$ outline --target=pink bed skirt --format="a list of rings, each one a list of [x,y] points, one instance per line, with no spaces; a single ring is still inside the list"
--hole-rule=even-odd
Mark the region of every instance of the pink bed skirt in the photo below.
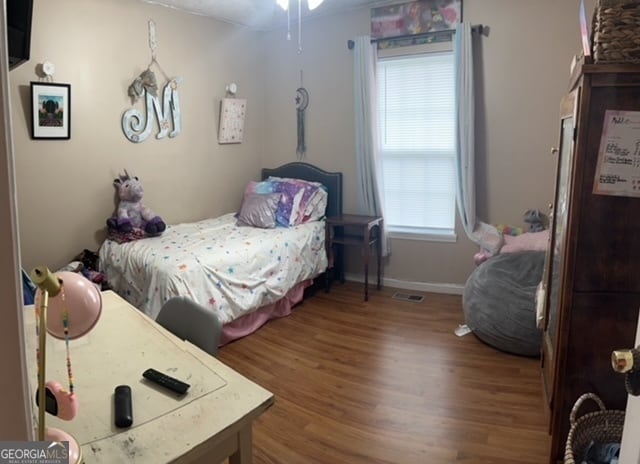
[[[293,307],[303,299],[305,289],[312,284],[313,280],[306,280],[296,285],[280,300],[272,304],[262,307],[251,313],[245,315],[223,326],[220,347],[232,341],[250,334],[254,332],[263,325],[270,320],[290,315]]]

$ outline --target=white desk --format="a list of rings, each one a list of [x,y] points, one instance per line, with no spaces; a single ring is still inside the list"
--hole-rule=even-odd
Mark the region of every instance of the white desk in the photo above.
[[[46,425],[64,430],[74,436],[82,447],[85,462],[95,464],[134,463],[199,462],[218,463],[229,457],[232,464],[250,463],[252,458],[252,422],[274,402],[273,394],[245,378],[198,348],[177,338],[111,291],[103,292],[103,313],[96,326],[88,335],[70,342],[72,366],[79,403],[79,413],[73,421],[63,421],[47,413]],[[45,380],[55,380],[67,387],[64,341],[47,336],[47,373]],[[119,429],[114,426],[113,391],[120,384],[130,385],[132,390],[133,424],[129,429]],[[182,397],[149,382],[140,375],[149,366],[191,384],[188,393]],[[35,397],[36,373],[35,350],[36,342],[33,307],[28,307],[25,319],[29,366],[32,397]]]

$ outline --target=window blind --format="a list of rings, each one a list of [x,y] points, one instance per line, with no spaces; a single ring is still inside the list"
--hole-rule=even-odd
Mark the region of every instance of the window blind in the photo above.
[[[453,52],[439,52],[434,53],[379,59],[377,67],[377,82],[379,151],[382,160],[385,219],[391,230],[415,233],[452,233],[455,226],[455,89]]]

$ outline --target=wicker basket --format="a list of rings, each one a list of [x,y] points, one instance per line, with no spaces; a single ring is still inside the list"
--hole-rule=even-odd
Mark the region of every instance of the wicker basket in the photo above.
[[[611,410],[607,410],[601,400],[597,395],[590,393],[586,393],[579,397],[572,408],[570,415],[570,423],[571,427],[567,438],[565,452],[564,464],[574,464],[582,462],[583,455],[586,450],[588,445],[593,441],[599,443],[621,443],[625,415],[625,411]],[[589,399],[594,401],[598,404],[600,411],[588,413],[576,419],[578,411],[584,402]]]
[[[640,63],[640,1],[626,0],[599,0],[595,8],[593,18],[593,58],[595,63]]]

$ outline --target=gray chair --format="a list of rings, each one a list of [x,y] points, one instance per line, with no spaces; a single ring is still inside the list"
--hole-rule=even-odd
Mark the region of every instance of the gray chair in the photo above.
[[[183,296],[178,296],[170,299],[163,305],[156,319],[156,322],[177,336],[197,346],[213,356],[217,355],[219,345],[221,336],[222,326],[216,315],[210,310],[202,306],[194,301]]]

